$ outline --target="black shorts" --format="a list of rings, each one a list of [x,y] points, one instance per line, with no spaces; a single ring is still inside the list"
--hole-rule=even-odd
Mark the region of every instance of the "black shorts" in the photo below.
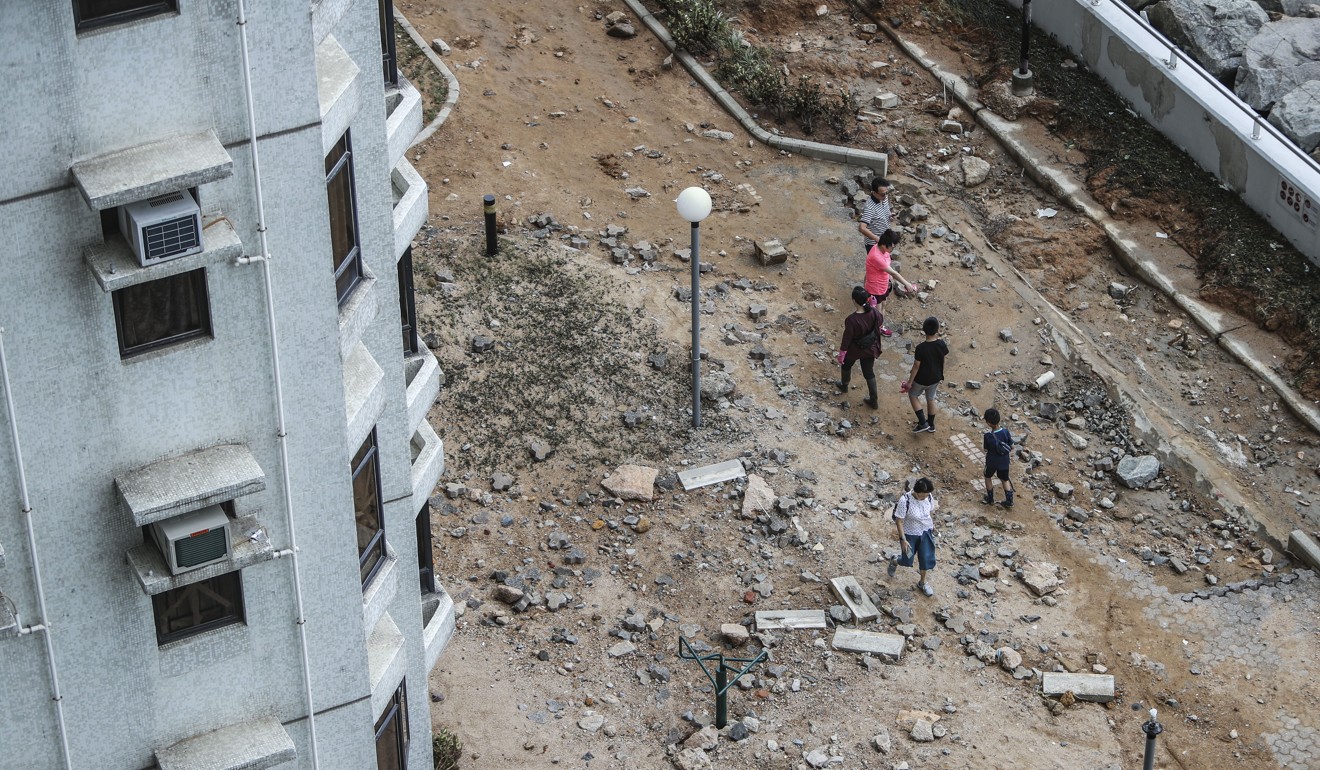
[[[885,301],[888,297],[892,295],[894,291],[895,281],[891,279],[886,290],[883,294],[871,294],[870,296],[878,303]]]
[[[984,469],[984,478],[988,479],[997,475],[1001,481],[1008,481],[1009,473],[1009,468],[1006,466],[1001,468],[997,468],[989,464],[987,464]]]

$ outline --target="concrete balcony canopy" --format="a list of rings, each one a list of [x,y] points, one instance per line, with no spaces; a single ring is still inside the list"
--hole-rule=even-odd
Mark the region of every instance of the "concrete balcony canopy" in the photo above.
[[[243,246],[229,220],[220,218],[204,225],[202,232],[203,251],[197,254],[189,255],[146,267],[140,265],[126,241],[119,237],[113,237],[107,241],[84,248],[84,258],[103,291],[110,292],[148,281],[152,281],[202,268],[231,262],[243,254]]]
[[[454,633],[456,621],[453,601],[447,592],[442,589],[436,593],[422,595],[423,635],[426,670],[431,671]]]
[[[388,539],[387,534],[385,560],[371,580],[363,589],[363,613],[364,627],[370,633],[384,615],[397,593],[399,582],[398,558]]]
[[[421,131],[423,124],[423,111],[422,98],[418,90],[400,73],[397,88],[388,88],[385,95],[386,105],[388,159],[391,167],[397,164],[404,156],[414,137]]]
[[[126,559],[139,584],[147,595],[155,595],[235,571],[276,558],[276,552],[265,528],[261,526],[255,516],[243,516],[230,521],[231,557],[223,561],[173,575],[159,549],[154,543],[144,543],[126,551]]]
[[[405,359],[407,425],[410,430],[415,431],[426,418],[430,408],[434,403],[440,388],[440,368],[437,360],[417,335],[418,352]]]
[[[318,80],[318,98],[322,127],[323,156],[329,152],[347,130],[353,118],[359,112],[359,68],[333,35],[329,35],[316,47],[316,69]]]
[[[367,640],[367,652],[373,717],[378,718],[384,712],[407,671],[407,657],[404,653],[404,636],[387,612],[372,630]]]
[[[375,319],[379,310],[380,297],[377,291],[377,279],[364,262],[362,266],[363,276],[346,301],[339,309],[338,325],[339,333],[340,359],[346,361],[353,349],[359,342],[365,331]]]
[[[268,717],[259,720],[233,725],[187,739],[155,752],[157,767],[161,770],[263,770],[296,759],[297,753],[293,741],[276,718]]]
[[[400,259],[426,220],[429,212],[429,206],[426,182],[405,158],[392,169],[391,178],[394,199],[393,214],[395,261]]]
[[[121,501],[132,517],[134,526],[139,527],[263,490],[265,486],[265,476],[248,447],[241,444],[223,444],[155,462],[127,472],[115,478],[114,484]]]
[[[353,457],[378,421],[386,406],[386,394],[384,384],[384,372],[364,345],[357,343],[344,363],[345,410],[347,421],[346,450],[349,457]]]
[[[428,422],[423,421],[414,433],[411,444],[412,459],[411,477],[414,508],[419,510],[431,495],[444,471],[444,458],[443,443]]]
[[[173,137],[130,147],[73,163],[71,169],[75,182],[90,207],[99,211],[220,180],[233,175],[233,162],[213,131],[209,129],[203,132]]]

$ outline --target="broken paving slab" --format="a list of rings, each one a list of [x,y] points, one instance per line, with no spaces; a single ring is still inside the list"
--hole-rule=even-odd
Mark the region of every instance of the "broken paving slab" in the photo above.
[[[679,472],[678,478],[685,491],[744,477],[746,472],[740,460],[735,459],[715,464]]]
[[[879,611],[875,606],[854,576],[849,575],[830,579],[830,583],[835,593],[852,613],[857,622],[865,622],[879,617]]]
[[[847,652],[866,653],[891,659],[896,661],[900,659],[905,645],[905,637],[897,634],[879,633],[846,628],[838,628],[831,642],[834,649]]]
[[[756,629],[760,632],[771,630],[812,629],[826,629],[825,611],[818,609],[813,610],[779,610],[759,611],[755,613]]]
[[[1113,675],[1058,673],[1053,672],[1043,674],[1042,683],[1043,694],[1047,697],[1059,697],[1070,690],[1077,700],[1101,703],[1106,703],[1114,700],[1114,679]]]

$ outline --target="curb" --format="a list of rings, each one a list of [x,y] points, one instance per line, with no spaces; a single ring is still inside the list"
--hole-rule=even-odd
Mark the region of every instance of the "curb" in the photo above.
[[[1277,375],[1269,364],[1256,357],[1242,342],[1225,337],[1244,324],[1225,325],[1221,320],[1225,315],[1200,301],[1174,290],[1155,266],[1143,257],[1139,246],[1126,237],[1119,226],[1099,204],[1069,177],[1034,154],[1034,149],[1017,140],[1012,124],[992,112],[970,95],[969,86],[957,75],[948,73],[926,56],[924,50],[900,37],[886,24],[850,0],[852,7],[872,20],[896,46],[944,84],[970,115],[990,133],[1034,180],[1052,194],[1086,216],[1102,229],[1122,265],[1145,283],[1156,289],[1195,321],[1227,353],[1272,388],[1289,409],[1315,432],[1320,435],[1320,410]]]
[[[444,123],[452,111],[459,97],[460,89],[458,80],[410,22],[396,7],[393,11],[395,22],[399,24],[445,79],[448,84],[447,98],[437,114],[417,135],[409,145],[410,150],[430,138]]]
[[[728,91],[723,88],[688,52],[678,48],[665,26],[637,0],[623,0],[629,9],[664,45],[694,78],[715,100],[727,112],[754,138],[770,147],[815,159],[849,165],[869,167],[881,176],[887,176],[887,154],[839,145],[833,145],[777,135],[762,128]]]

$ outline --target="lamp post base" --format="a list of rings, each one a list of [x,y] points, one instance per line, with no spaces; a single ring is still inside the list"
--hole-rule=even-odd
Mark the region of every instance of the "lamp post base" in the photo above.
[[[1012,71],[1011,82],[1011,90],[1014,95],[1020,97],[1028,97],[1034,94],[1034,80],[1032,72],[1028,69],[1025,73],[1016,69]]]

